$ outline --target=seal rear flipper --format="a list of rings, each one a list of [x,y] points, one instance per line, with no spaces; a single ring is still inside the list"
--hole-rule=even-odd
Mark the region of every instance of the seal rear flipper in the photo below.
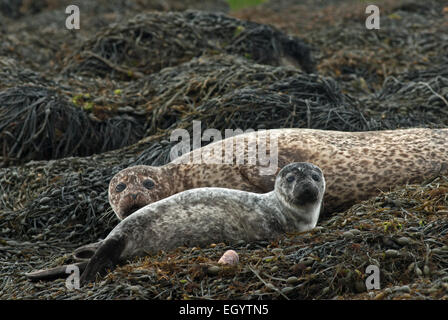
[[[88,263],[88,261],[84,261],[80,262],[68,265],[65,265],[49,269],[41,270],[34,271],[29,273],[25,273],[25,276],[31,281],[37,281],[41,280],[44,281],[48,281],[57,279],[62,278],[66,278],[70,275],[66,271],[68,266],[74,265],[78,267],[81,273],[84,269],[85,269]]]
[[[108,268],[113,268],[119,263],[120,257],[125,248],[125,244],[126,244],[124,236],[119,236],[121,237],[117,237],[104,240],[93,256],[90,260],[81,276],[80,281],[81,286],[89,282],[94,281],[97,274],[104,275]]]

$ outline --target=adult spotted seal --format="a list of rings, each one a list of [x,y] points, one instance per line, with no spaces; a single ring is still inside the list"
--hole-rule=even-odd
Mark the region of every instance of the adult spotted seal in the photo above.
[[[248,133],[216,142],[186,154],[164,166],[159,167],[147,166],[136,166],[122,170],[110,181],[109,192],[109,201],[118,218],[122,219],[144,206],[182,191],[202,187],[222,187],[260,193],[271,191],[274,187],[275,174],[264,175],[260,173],[260,165],[238,164],[237,154],[240,150],[246,152],[249,139],[266,135],[266,152],[270,152],[270,139],[275,136],[278,147],[278,161],[276,165],[280,168],[292,162],[311,162],[320,167],[325,173],[327,184],[327,189],[324,200],[324,212],[329,213],[345,209],[357,202],[368,198],[393,187],[410,183],[420,183],[440,173],[448,164],[448,129],[431,129],[417,128],[395,130],[364,132],[344,132],[307,129],[279,129]],[[221,158],[229,144],[234,147],[233,156],[223,164],[205,163],[193,163],[193,153],[208,154],[209,158]]]
[[[193,246],[204,246],[211,243],[224,242],[235,242],[239,240],[252,241],[275,238],[287,232],[302,232],[314,228],[318,220],[325,188],[325,179],[321,170],[315,165],[308,163],[293,163],[284,167],[276,177],[274,191],[262,194],[222,188],[201,188],[184,191],[146,206],[140,209],[120,222],[109,234],[96,251],[81,276],[81,283],[93,280],[97,273],[114,266],[119,262],[134,257],[175,248],[182,245]]]

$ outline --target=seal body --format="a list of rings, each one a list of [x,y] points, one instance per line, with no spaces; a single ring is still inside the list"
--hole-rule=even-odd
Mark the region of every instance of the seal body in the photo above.
[[[278,129],[247,133],[215,142],[186,154],[164,166],[159,167],[145,166],[130,167],[118,173],[110,182],[109,193],[110,204],[119,219],[123,219],[140,207],[185,190],[202,187],[223,187],[259,193],[267,192],[274,189],[275,173],[263,174],[262,169],[273,163],[261,163],[260,159],[240,161],[238,154],[248,154],[250,142],[255,140],[258,147],[264,144],[269,157],[273,156],[271,140],[275,139],[277,144],[275,165],[280,168],[292,162],[311,162],[320,167],[326,175],[327,189],[324,200],[324,212],[329,213],[344,210],[355,203],[361,201],[397,186],[409,183],[420,183],[442,172],[448,165],[448,129],[434,129],[416,128],[395,130],[363,132],[344,132],[307,129]],[[142,183],[143,179],[151,179],[155,182],[150,190],[144,187]],[[127,188],[118,192],[115,187],[122,181],[127,182]],[[224,154],[229,147],[234,151],[232,155]],[[142,178],[132,180],[133,174]],[[135,189],[139,189],[137,197],[135,193]],[[134,195],[138,201],[132,200]]]
[[[218,242],[235,242],[239,240],[251,241],[275,238],[287,232],[306,231],[314,228],[317,223],[325,190],[325,179],[321,170],[315,165],[308,163],[292,163],[282,169],[277,176],[274,191],[262,194],[222,188],[199,188],[185,191],[148,205],[140,209],[120,222],[110,233],[91,259],[82,276],[81,281],[93,280],[97,272],[133,257],[157,252],[161,250],[169,250],[183,245],[192,246],[202,246]]]

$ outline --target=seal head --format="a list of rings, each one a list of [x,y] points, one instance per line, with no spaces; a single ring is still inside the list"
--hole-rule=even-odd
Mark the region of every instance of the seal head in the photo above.
[[[294,163],[284,167],[277,176],[275,187],[283,202],[297,206],[303,206],[314,203],[323,195],[325,188],[325,181],[322,172],[320,168],[310,163]]]
[[[312,229],[316,226],[322,208],[322,204],[326,186],[325,178],[320,168],[313,164],[305,162],[300,162],[296,163],[292,163],[282,168],[276,178],[274,192],[281,206],[285,208],[283,212],[287,217],[289,212],[292,218],[290,223],[294,225],[293,229],[301,231]]]
[[[123,219],[134,212],[143,207],[160,199],[165,197],[171,193],[169,184],[167,180],[161,181],[162,176],[160,167],[154,167],[141,165],[125,169],[119,172],[111,179],[108,192],[110,205],[119,218]],[[169,180],[169,177],[164,178]]]

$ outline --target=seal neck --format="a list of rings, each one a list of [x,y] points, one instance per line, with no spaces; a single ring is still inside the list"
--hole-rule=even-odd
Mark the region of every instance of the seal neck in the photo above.
[[[313,229],[316,225],[320,214],[321,208],[322,199],[312,203],[301,206],[297,206],[290,203],[285,200],[281,195],[274,191],[272,191],[272,197],[279,203],[278,207],[281,212],[286,220],[286,226],[287,232],[302,232],[307,231]]]

